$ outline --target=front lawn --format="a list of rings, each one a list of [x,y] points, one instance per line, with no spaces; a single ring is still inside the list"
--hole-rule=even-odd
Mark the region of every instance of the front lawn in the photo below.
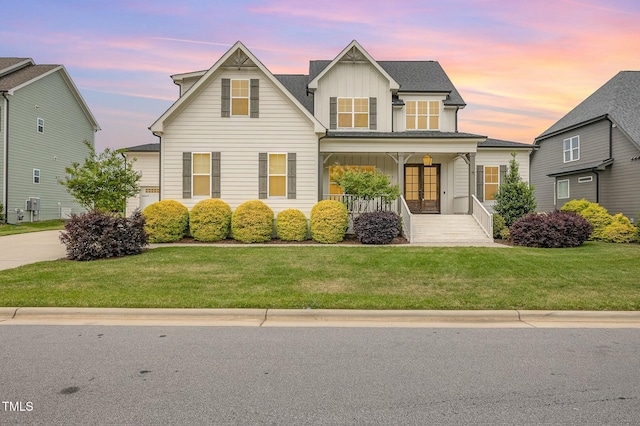
[[[52,306],[85,307],[282,308],[403,309],[542,309],[565,310],[640,310],[640,246],[590,242],[579,248],[567,249],[493,248],[307,246],[165,247],[148,251],[138,256],[89,262],[63,261],[45,262],[0,272],[0,306]]]
[[[35,222],[26,222],[19,225],[4,224],[0,224],[0,236],[19,234],[33,232],[53,230],[63,230],[64,228],[65,220],[54,220]]]

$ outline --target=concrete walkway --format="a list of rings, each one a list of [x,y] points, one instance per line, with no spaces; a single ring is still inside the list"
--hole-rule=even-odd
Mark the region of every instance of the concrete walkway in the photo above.
[[[61,231],[56,230],[52,231],[45,231],[5,236],[0,237],[0,270],[8,269],[32,263],[43,261],[54,260],[66,257],[66,247],[60,242],[59,237]]]

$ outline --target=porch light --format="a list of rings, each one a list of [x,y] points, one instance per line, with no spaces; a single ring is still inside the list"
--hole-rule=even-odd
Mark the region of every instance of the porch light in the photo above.
[[[431,166],[432,164],[432,158],[429,154],[425,154],[427,155],[423,156],[423,165],[426,166]]]

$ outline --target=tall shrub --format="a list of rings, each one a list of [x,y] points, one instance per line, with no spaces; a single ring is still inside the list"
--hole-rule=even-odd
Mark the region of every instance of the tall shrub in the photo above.
[[[499,187],[495,195],[496,202],[492,208],[504,218],[506,226],[509,227],[519,218],[534,211],[537,205],[534,195],[534,188],[530,185],[522,180],[519,173],[519,165],[515,158],[516,154],[512,152],[512,159],[510,160],[505,180]]]
[[[344,239],[348,225],[348,211],[344,204],[334,200],[324,200],[315,204],[311,211],[310,224],[312,239],[317,242],[331,244],[339,242]]]
[[[252,200],[244,203],[237,207],[232,216],[231,225],[233,238],[244,243],[267,242],[273,237],[273,224],[274,214],[271,208],[263,202],[259,200]]]
[[[158,202],[151,204],[144,209],[143,214],[146,221],[145,230],[151,243],[161,243],[178,241],[187,235],[189,222],[189,213],[187,208],[180,203],[174,200],[163,200]]]
[[[198,202],[191,210],[189,216],[189,224],[190,232],[195,240],[205,242],[213,242],[223,240],[229,235],[230,229],[232,212],[230,206],[220,199],[205,199]]]

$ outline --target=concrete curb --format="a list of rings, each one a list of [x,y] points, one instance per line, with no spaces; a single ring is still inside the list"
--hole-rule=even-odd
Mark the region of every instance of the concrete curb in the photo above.
[[[467,310],[454,311],[448,310],[396,310],[378,311],[374,310],[282,309],[173,309],[151,308],[110,308],[2,307],[0,311],[0,324],[7,325],[33,324],[50,325],[56,324],[91,325],[138,325],[219,326],[292,327],[509,327],[513,328],[606,327],[640,328],[640,311],[593,311]]]

